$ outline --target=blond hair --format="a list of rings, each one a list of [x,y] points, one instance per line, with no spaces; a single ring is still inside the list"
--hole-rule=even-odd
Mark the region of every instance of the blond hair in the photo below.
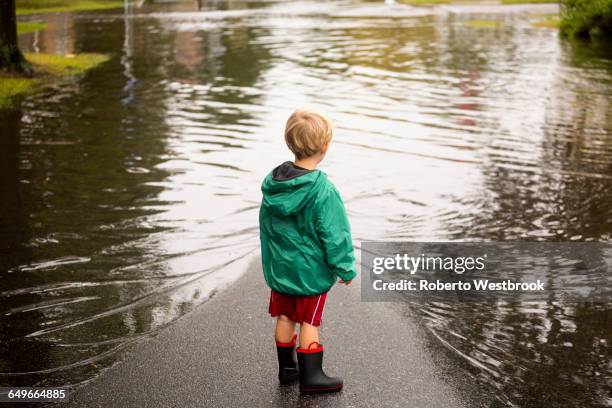
[[[314,155],[320,152],[323,146],[327,144],[331,141],[333,133],[333,125],[331,121],[322,114],[316,112],[303,109],[299,109],[294,111],[287,121],[285,129],[285,140],[288,147],[293,152],[297,159],[303,159]]]

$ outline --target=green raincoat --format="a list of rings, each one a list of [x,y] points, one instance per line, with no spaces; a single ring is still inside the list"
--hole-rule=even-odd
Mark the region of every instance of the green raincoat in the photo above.
[[[261,187],[263,195],[259,216],[262,260],[264,277],[271,289],[284,294],[307,296],[320,294],[328,291],[339,278],[345,281],[350,281],[356,276],[355,261],[349,224],[341,197],[335,187],[327,178],[326,174],[319,170],[312,171],[300,168],[287,161],[272,171],[264,180]]]

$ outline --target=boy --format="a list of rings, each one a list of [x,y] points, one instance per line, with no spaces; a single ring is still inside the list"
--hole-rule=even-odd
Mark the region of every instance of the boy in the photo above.
[[[263,197],[259,217],[263,273],[271,292],[269,311],[272,317],[277,317],[275,335],[279,365],[279,380],[281,384],[289,384],[299,378],[301,392],[308,393],[331,392],[342,390],[343,383],[342,379],[329,377],[322,371],[323,347],[319,342],[318,332],[328,291],[338,280],[347,286],[356,275],[355,262],[348,220],[339,193],[323,172],[316,169],[327,153],[332,137],[333,130],[331,122],[319,113],[298,109],[288,119],[285,130],[285,142],[295,156],[295,162],[286,162],[275,168],[264,180],[262,186]],[[300,326],[299,345],[297,349],[297,365],[294,356],[297,335],[293,333],[297,322]]]

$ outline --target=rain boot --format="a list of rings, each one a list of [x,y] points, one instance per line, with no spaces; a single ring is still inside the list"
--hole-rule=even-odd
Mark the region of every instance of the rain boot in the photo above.
[[[297,353],[299,366],[300,392],[305,393],[313,393],[336,392],[341,390],[343,386],[343,380],[339,378],[335,378],[327,376],[322,369],[323,355],[324,347],[316,342],[312,342],[307,349],[298,348]],[[316,344],[317,348],[311,348],[312,344]]]
[[[295,356],[296,336],[295,333],[290,343],[284,343],[276,342],[279,367],[279,372],[278,376],[280,384],[284,385],[292,383],[299,378],[299,375],[297,363]]]

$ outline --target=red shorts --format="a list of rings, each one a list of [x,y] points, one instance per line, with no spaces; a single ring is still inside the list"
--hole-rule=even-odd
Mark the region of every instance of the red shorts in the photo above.
[[[270,295],[269,312],[272,317],[284,315],[293,321],[300,323],[304,322],[317,327],[321,324],[324,307],[327,295],[327,293],[323,293],[319,295],[309,296],[295,296],[282,294],[272,290]]]

